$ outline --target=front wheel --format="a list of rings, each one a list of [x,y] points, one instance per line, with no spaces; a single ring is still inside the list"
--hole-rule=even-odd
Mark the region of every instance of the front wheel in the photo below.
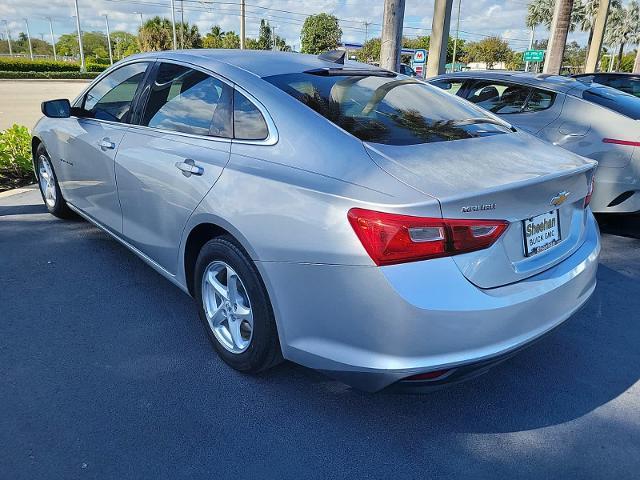
[[[60,218],[71,218],[73,214],[63,197],[49,156],[43,144],[40,144],[36,151],[36,161],[38,184],[43,200],[48,211],[53,215]]]
[[[234,369],[246,372],[258,372],[274,366],[282,360],[277,331],[272,308],[265,288],[253,262],[231,237],[222,236],[207,242],[200,251],[196,264],[194,281],[196,297],[199,304],[199,315],[204,324],[210,339],[219,356]]]

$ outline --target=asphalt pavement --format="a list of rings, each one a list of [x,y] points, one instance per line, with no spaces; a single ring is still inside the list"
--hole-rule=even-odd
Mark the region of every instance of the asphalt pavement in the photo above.
[[[87,86],[90,80],[0,80],[0,131],[10,127],[14,124],[24,125],[31,130],[38,119],[42,116],[40,108],[42,101],[61,98],[72,100]]]
[[[256,377],[233,372],[214,355],[191,299],[105,234],[85,221],[62,221],[48,215],[36,190],[0,199],[0,479],[80,479],[371,478],[638,478],[640,455],[640,219],[632,217],[605,227],[598,289],[584,309],[549,336],[480,378],[426,395],[364,394],[308,369],[288,363]]]

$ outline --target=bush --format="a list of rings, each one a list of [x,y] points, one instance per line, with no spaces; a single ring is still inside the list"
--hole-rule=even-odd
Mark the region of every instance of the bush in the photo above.
[[[0,57],[0,71],[27,72],[44,72],[48,73],[55,72],[68,72],[72,71],[76,72],[80,72],[80,64],[76,62],[57,61],[45,60],[32,60],[24,58],[12,58]],[[87,72],[101,72],[106,69],[109,65],[93,62],[87,62],[86,66]]]
[[[31,141],[31,136],[29,131],[26,127],[15,124],[7,130],[0,132],[0,190],[14,187],[30,183],[35,181],[35,177],[32,166]]]
[[[45,72],[28,71],[24,72],[16,71],[0,71],[0,79],[91,79],[96,78],[99,74],[99,72],[81,72],[77,71]]]

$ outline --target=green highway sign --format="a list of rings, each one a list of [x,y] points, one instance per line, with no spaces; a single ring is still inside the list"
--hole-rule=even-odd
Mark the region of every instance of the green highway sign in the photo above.
[[[523,60],[526,62],[542,62],[544,58],[545,50],[528,50],[524,52],[523,56]]]

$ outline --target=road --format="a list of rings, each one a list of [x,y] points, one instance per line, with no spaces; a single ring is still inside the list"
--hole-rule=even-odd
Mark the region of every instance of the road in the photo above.
[[[40,107],[41,101],[60,98],[66,98],[73,100],[82,90],[88,84],[89,80],[66,80],[0,80],[0,131],[10,127],[15,123],[26,126],[31,130],[38,119],[42,116]]]
[[[481,378],[426,395],[368,394],[355,391],[316,372],[288,363],[254,378],[230,370],[213,354],[191,299],[102,232],[83,221],[61,221],[48,215],[36,190],[0,199],[0,340],[0,471],[4,479],[85,478],[223,479],[228,478],[430,478],[637,478],[640,464],[640,239],[621,235],[638,235],[639,230],[604,234],[598,289],[585,308],[558,330]]]

